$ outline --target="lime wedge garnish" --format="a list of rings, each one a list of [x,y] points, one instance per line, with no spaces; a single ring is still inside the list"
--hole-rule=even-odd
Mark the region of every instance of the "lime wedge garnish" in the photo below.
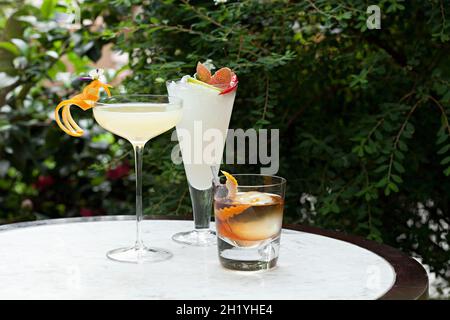
[[[205,87],[219,91],[221,91],[221,89],[214,86],[210,85],[206,83],[191,77],[189,77],[188,79],[187,77],[187,82],[199,85],[205,86]]]

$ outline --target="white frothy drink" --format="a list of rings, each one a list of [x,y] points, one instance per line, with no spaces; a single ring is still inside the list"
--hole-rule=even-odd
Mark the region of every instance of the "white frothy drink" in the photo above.
[[[183,115],[182,119],[176,127],[185,170],[188,181],[191,186],[198,190],[206,190],[212,186],[212,177],[211,165],[220,166],[222,156],[228,128],[233,108],[233,104],[236,96],[236,91],[231,92],[223,95],[219,95],[219,91],[197,84],[187,82],[185,77],[179,81],[172,81],[167,84],[167,88],[169,96],[177,97],[183,100]],[[210,150],[213,143],[215,154],[213,162],[205,160],[204,155],[206,147]],[[203,141],[204,133],[211,129],[218,130],[219,135],[211,137],[209,141]],[[190,139],[183,139],[183,134],[189,133]],[[201,129],[199,133],[199,123]]]

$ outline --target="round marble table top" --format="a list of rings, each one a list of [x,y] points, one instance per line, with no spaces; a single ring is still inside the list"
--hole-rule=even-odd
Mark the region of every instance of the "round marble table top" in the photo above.
[[[111,249],[133,244],[135,233],[135,222],[123,216],[118,220],[82,221],[75,219],[62,219],[64,223],[42,221],[0,227],[0,299],[378,299],[392,287],[396,279],[396,274],[391,264],[375,253],[350,243],[315,234],[286,229],[282,232],[280,255],[277,267],[269,271],[257,272],[240,272],[224,269],[219,263],[216,247],[190,247],[173,242],[170,237],[177,232],[191,229],[194,224],[190,221],[164,220],[144,220],[142,228],[145,244],[169,249],[173,254],[173,258],[164,262],[137,265],[115,262],[106,258],[105,253]]]

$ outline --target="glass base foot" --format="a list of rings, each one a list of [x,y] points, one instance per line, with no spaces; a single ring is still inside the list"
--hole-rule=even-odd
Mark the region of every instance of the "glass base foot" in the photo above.
[[[268,239],[264,241],[242,241],[238,242],[227,239],[218,238],[218,242],[219,258],[222,266],[228,269],[243,271],[251,271],[268,270],[273,268],[276,266],[278,258],[280,245],[280,237],[279,235],[272,239]]]
[[[203,230],[194,230],[186,232],[176,233],[178,234],[173,235],[172,239],[176,242],[193,246],[211,246],[217,244],[216,233],[208,229]]]
[[[172,253],[164,249],[151,247],[138,247],[130,247],[115,249],[107,252],[107,257],[112,260],[120,262],[131,263],[147,263],[158,262],[163,261],[169,259],[173,256]]]
[[[265,262],[267,261],[242,261],[227,259],[220,256],[219,258],[220,260],[221,265],[227,269],[235,270],[240,271],[258,271],[269,270],[275,267],[277,263],[277,258],[273,258],[275,259]]]

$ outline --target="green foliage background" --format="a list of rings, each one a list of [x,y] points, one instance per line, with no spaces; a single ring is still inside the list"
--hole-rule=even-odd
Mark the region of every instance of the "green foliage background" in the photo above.
[[[450,271],[449,224],[450,127],[448,118],[450,106],[450,45],[449,2],[444,0],[419,1],[379,0],[382,15],[381,30],[367,30],[367,2],[362,0],[334,1],[229,1],[219,4],[209,1],[150,1],[118,0],[101,2],[86,0],[80,4],[82,20],[104,17],[105,27],[96,31],[85,28],[70,31],[51,23],[57,13],[66,11],[73,1],[44,0],[42,7],[4,0],[0,20],[0,223],[47,217],[77,216],[86,209],[95,214],[115,214],[132,213],[134,181],[131,173],[123,179],[108,179],[107,171],[125,162],[132,163],[128,144],[106,133],[93,122],[90,112],[75,114],[90,131],[84,138],[76,139],[63,135],[49,117],[56,103],[79,89],[80,84],[72,80],[87,71],[87,62],[99,60],[102,45],[112,42],[117,50],[129,53],[132,74],[123,85],[130,92],[165,92],[164,80],[193,73],[197,61],[211,60],[217,67],[230,66],[239,76],[240,82],[230,128],[280,128],[280,175],[288,178],[286,217],[287,222],[306,223],[349,232],[392,245],[419,257],[443,278],[448,280]],[[167,133],[151,141],[146,149],[144,186],[147,214],[187,214],[191,208],[182,166],[174,166],[170,160],[170,152],[174,144]],[[65,67],[61,60],[64,55],[73,63],[77,74],[70,79],[55,81]],[[232,172],[256,172],[257,166],[224,166]],[[107,77],[114,78],[116,72],[110,71]],[[50,176],[53,183],[42,184]]]

